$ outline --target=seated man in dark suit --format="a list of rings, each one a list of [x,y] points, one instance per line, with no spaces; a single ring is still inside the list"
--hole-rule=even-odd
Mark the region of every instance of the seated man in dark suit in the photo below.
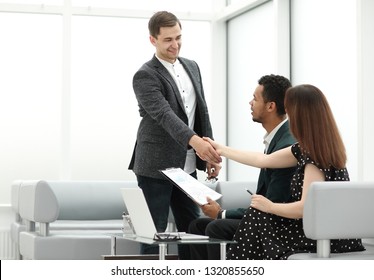
[[[253,121],[261,123],[266,131],[266,135],[264,136],[265,152],[269,154],[285,147],[290,146],[296,142],[289,130],[289,126],[286,113],[284,107],[284,98],[286,90],[291,87],[291,83],[287,78],[277,75],[267,75],[260,78],[250,103]],[[221,209],[221,207],[216,201],[208,200],[208,204],[201,207],[204,214],[211,218],[199,218],[191,222],[189,228],[189,232],[197,234],[205,234],[212,238],[230,240],[232,239],[244,214],[247,209],[242,208],[232,209]],[[258,180],[257,189],[256,193],[263,195],[274,202],[288,202],[290,199],[290,182],[295,170],[294,168],[289,168],[285,169],[261,169]],[[191,259],[220,259],[220,250],[219,245],[190,245],[191,255]]]

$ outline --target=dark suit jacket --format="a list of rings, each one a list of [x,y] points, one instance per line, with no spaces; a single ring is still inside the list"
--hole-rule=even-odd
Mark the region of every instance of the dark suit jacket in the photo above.
[[[188,126],[188,119],[184,109],[183,102],[177,86],[167,69],[162,65],[158,59],[154,56],[151,60],[145,63],[135,74],[133,78],[133,87],[138,103],[140,116],[142,117],[138,128],[137,137],[132,157],[129,168],[139,175],[155,178],[163,178],[158,170],[174,167],[178,167],[183,168],[185,163],[187,149],[191,148],[188,144],[190,138],[194,135],[213,137],[199,68],[196,62],[183,58],[179,58],[180,61],[191,79],[196,95],[197,106],[195,114],[195,126],[193,131]],[[205,170],[205,163],[197,157],[196,165],[199,170]]]
[[[286,202],[290,201],[291,196],[290,189],[290,185],[292,177],[295,171],[295,167],[291,168],[275,169],[261,169],[258,180],[257,189],[256,193],[264,196],[274,202]],[[296,142],[296,141],[289,131],[289,125],[288,121],[281,126],[277,132],[269,145],[267,153],[268,154],[286,147],[290,146]],[[241,219],[243,216],[246,209],[244,208],[238,208],[236,209],[230,209],[226,210],[226,218],[235,219]]]

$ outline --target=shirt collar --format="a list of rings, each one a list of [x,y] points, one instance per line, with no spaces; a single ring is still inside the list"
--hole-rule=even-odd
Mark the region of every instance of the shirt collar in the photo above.
[[[179,59],[175,59],[177,60],[173,63],[171,63],[158,57],[157,54],[155,55],[156,57],[165,68],[169,69],[173,69],[174,64],[175,65],[179,65],[180,63]]]
[[[267,150],[272,140],[279,129],[288,119],[287,118],[284,120],[275,127],[270,133],[266,133],[264,136],[264,140],[263,142],[265,145],[265,150],[267,153]]]

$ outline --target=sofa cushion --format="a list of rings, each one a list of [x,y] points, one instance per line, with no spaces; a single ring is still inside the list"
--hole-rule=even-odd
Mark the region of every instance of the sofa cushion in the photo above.
[[[74,230],[74,231],[59,230],[57,231],[51,231],[48,236],[42,236],[36,232],[20,232],[20,252],[24,259],[47,260],[101,260],[103,255],[110,255],[111,251],[111,239],[110,232]],[[116,247],[117,254],[126,255],[134,255],[139,254],[140,248],[139,243],[122,239],[119,239]]]

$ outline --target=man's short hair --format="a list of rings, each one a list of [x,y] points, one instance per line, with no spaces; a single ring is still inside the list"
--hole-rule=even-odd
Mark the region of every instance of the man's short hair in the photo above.
[[[157,38],[157,37],[160,33],[160,28],[163,27],[173,27],[177,24],[179,24],[180,28],[182,28],[181,24],[178,18],[173,14],[169,12],[165,11],[159,11],[154,14],[150,19],[148,24],[149,34],[154,37]]]
[[[275,102],[277,109],[277,114],[282,115],[286,114],[284,104],[284,100],[285,94],[288,88],[292,86],[290,80],[282,76],[278,75],[270,74],[272,75],[265,75],[259,79],[258,84],[264,86],[263,95],[264,102]]]

